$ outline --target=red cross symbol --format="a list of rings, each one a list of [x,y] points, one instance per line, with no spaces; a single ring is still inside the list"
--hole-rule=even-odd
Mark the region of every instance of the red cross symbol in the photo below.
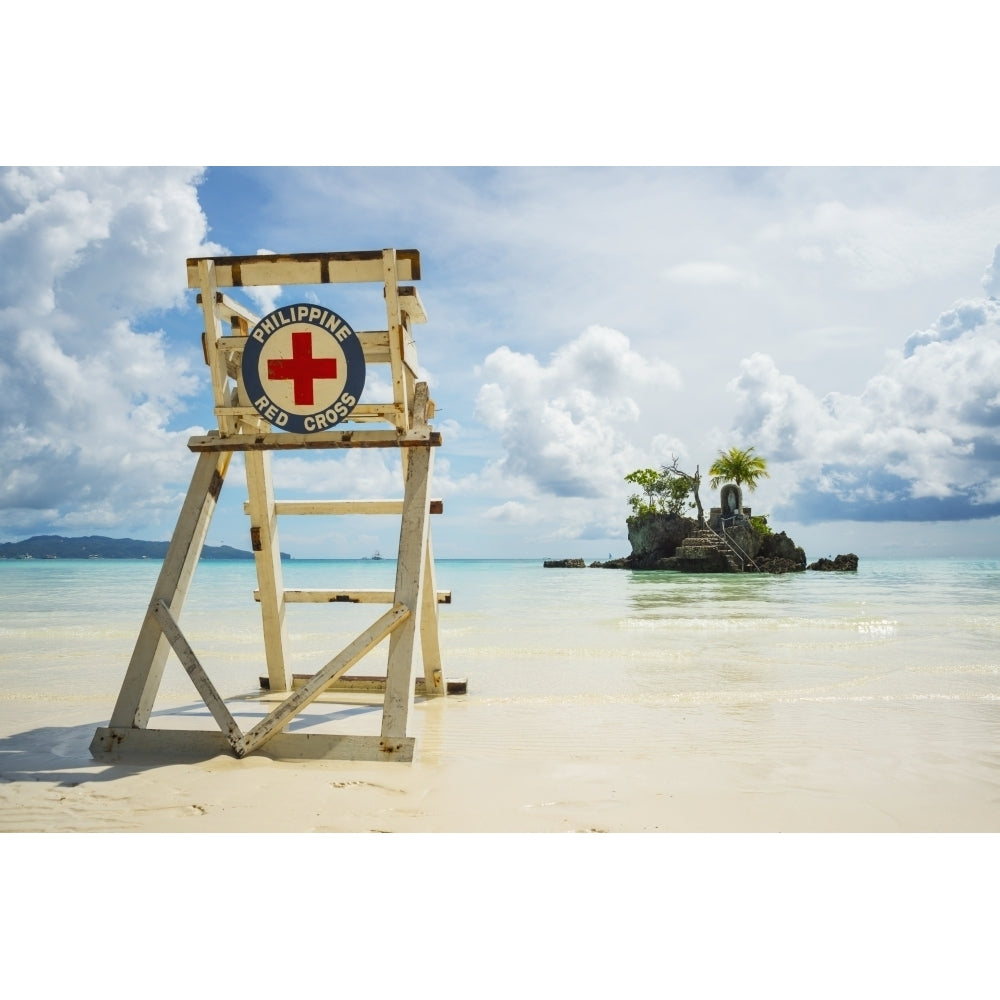
[[[292,332],[292,357],[288,359],[267,360],[268,378],[274,380],[291,380],[294,384],[294,404],[299,405],[314,405],[313,381],[319,379],[337,379],[337,360],[333,358],[312,358],[312,334],[308,331]]]

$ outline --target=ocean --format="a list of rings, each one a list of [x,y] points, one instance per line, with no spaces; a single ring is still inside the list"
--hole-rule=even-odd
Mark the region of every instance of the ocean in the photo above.
[[[468,694],[417,702],[409,726],[423,761],[528,759],[556,755],[571,761],[635,757],[654,760],[682,756],[736,769],[748,788],[816,790],[855,783],[919,789],[931,782],[986,829],[1000,826],[1000,568],[998,560],[871,560],[861,557],[858,572],[769,575],[701,575],[613,570],[544,568],[541,560],[440,560],[436,565],[437,589],[452,591],[452,603],[438,606],[445,676],[468,680]],[[92,726],[107,725],[160,565],[150,560],[28,560],[0,562],[0,740],[50,730],[59,753],[85,755]],[[179,622],[189,642],[241,725],[273,708],[254,699],[265,670],[253,562],[201,562]],[[383,612],[375,605],[289,605],[287,619],[293,671],[313,673]],[[393,588],[395,561],[292,561],[283,563],[285,588]],[[292,727],[378,733],[379,707],[356,695],[345,703],[315,703]],[[179,712],[208,730],[215,725],[177,660],[170,657],[153,718]],[[385,667],[385,643],[353,671],[374,674]]]

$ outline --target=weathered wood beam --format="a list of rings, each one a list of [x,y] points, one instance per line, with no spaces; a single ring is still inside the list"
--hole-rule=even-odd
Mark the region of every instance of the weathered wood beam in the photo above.
[[[373,625],[349,644],[319,671],[301,688],[289,697],[263,720],[251,729],[238,743],[235,749],[238,756],[243,757],[268,741],[282,729],[284,725],[320,695],[328,684],[340,676],[387,637],[391,635],[412,616],[410,609],[402,604],[396,604]]]
[[[290,669],[286,661],[286,651],[288,647],[277,519],[274,509],[273,481],[271,471],[271,454],[267,452],[248,452],[245,456],[245,468],[249,498],[251,546],[254,554],[258,582],[265,596],[261,603],[262,623],[267,668],[274,690],[290,690]]]
[[[431,432],[428,438],[410,436],[404,433],[393,431],[330,431],[311,434],[282,433],[259,435],[244,434],[236,435],[212,435],[191,437],[188,442],[189,449],[194,452],[254,451],[366,447],[371,448],[406,448],[437,447],[443,443],[440,432]]]
[[[164,600],[175,616],[180,614],[194,575],[231,459],[231,455],[204,453],[199,458],[165,557],[110,720],[111,727],[146,727],[157,694],[170,648],[154,612],[158,603]]]
[[[243,319],[250,328],[256,325],[260,318],[245,306],[221,292],[216,292],[216,304],[218,313],[223,317],[231,321],[238,318]],[[196,298],[197,304],[202,305],[202,294],[200,291]]]
[[[394,250],[388,249],[383,251],[383,267],[384,293],[389,341],[390,366],[393,388],[393,401],[397,407],[397,429],[402,432],[410,429],[411,425],[410,404],[404,371],[404,329],[403,318],[400,310],[398,278],[399,274],[398,255]]]
[[[372,693],[377,694],[384,693],[386,686],[386,676],[356,675],[346,674],[327,686],[324,693],[357,693],[361,694]],[[449,678],[446,683],[447,694],[467,694],[468,678]],[[414,682],[415,695],[422,697],[426,695],[426,684],[424,676],[417,676]],[[302,686],[313,676],[308,674],[293,674],[293,690]],[[262,676],[259,679],[262,690],[269,690],[268,678]]]
[[[395,600],[394,591],[369,589],[357,590],[308,589],[284,590],[284,598],[287,603],[344,603],[367,604],[393,604]],[[450,604],[452,596],[451,591],[437,591],[435,597],[438,604]],[[260,590],[254,590],[254,601],[260,601]]]
[[[161,729],[136,729],[125,727],[99,727],[90,746],[91,755],[98,759],[112,761],[142,757],[171,761],[203,761],[234,752],[222,733],[201,730]],[[409,762],[413,760],[415,741],[413,737],[389,739],[373,735],[342,735],[318,733],[278,733],[255,751],[256,755],[276,760],[331,760]]]
[[[374,514],[397,515],[402,513],[403,501],[395,499],[373,499],[369,500],[294,501],[275,501],[275,512],[279,515],[333,515]],[[436,515],[443,514],[443,499],[430,499],[429,512]],[[244,502],[244,513],[249,513],[249,505]]]
[[[397,407],[391,403],[383,404],[359,404],[351,412],[347,420],[336,426],[341,427],[348,423],[371,423],[383,421],[395,426],[395,416],[397,412]],[[232,416],[260,421],[265,420],[253,406],[223,406],[215,408],[214,412],[218,416]]]
[[[163,632],[185,670],[188,674],[222,732],[235,750],[237,745],[243,734],[214,685],[204,670],[173,617],[165,601],[159,600],[153,612]]]
[[[356,334],[361,344],[366,362],[370,364],[390,362],[389,344],[389,331],[360,331]],[[220,337],[217,342],[217,347],[227,353],[237,357],[241,356],[247,341],[247,336],[234,334]]]
[[[404,503],[397,554],[395,588],[396,599],[413,612],[411,618],[390,639],[387,663],[387,686],[383,706],[381,734],[387,737],[406,736],[408,718],[414,695],[413,675],[423,603],[421,589],[424,581],[426,552],[429,534],[428,491],[434,454],[431,448],[413,449],[405,463]]]
[[[407,314],[413,323],[427,323],[426,313],[416,288],[412,286],[400,286],[398,290],[400,309]]]
[[[383,282],[384,278],[382,251],[357,251],[193,258],[186,259],[188,288],[199,287],[201,283],[198,277],[198,260],[213,260],[216,268],[216,283],[219,287],[370,282]],[[420,280],[420,255],[417,249],[395,250],[397,265],[397,277],[402,280]]]
[[[239,302],[221,292],[216,293],[217,312],[223,317],[231,321],[238,318],[244,321],[249,328],[253,328],[261,318]],[[417,289],[412,286],[399,286],[400,309],[408,314],[412,323],[426,323],[428,319]],[[199,291],[196,300],[198,305],[202,305],[202,295]],[[363,336],[362,331],[356,331],[359,337]]]
[[[421,590],[422,610],[420,620],[420,638],[426,693],[429,695],[442,696],[448,693],[440,649],[438,603],[433,598],[436,588],[432,539],[428,528],[425,556],[424,578]]]
[[[214,405],[218,407],[225,406],[227,402],[226,394],[228,374],[225,357],[220,357],[216,345],[222,334],[222,326],[221,321],[215,309],[217,278],[214,262],[210,259],[197,260],[195,269],[196,287],[203,289],[201,294],[204,329],[202,344],[206,362],[210,369],[212,382]],[[221,432],[232,432],[235,428],[235,423],[228,418],[222,418],[219,422]]]

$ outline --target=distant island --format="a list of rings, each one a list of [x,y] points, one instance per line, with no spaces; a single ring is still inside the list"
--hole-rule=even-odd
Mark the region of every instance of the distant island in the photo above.
[[[679,459],[672,455],[672,465],[635,470],[624,478],[643,490],[627,498],[633,514],[626,519],[631,552],[627,557],[591,563],[592,567],[638,570],[668,570],[689,573],[760,573],[781,574],[809,570],[854,572],[858,567],[858,556],[853,553],[842,554],[833,559],[821,559],[808,566],[804,550],[783,532],[775,533],[768,522],[768,515],[753,515],[751,508],[743,505],[742,485],[752,491],[760,478],[769,478],[766,459],[754,453],[754,448],[731,447],[728,452],[721,451],[709,470],[711,489],[721,486],[719,507],[711,507],[707,518],[700,495],[702,476],[697,465],[693,474],[678,468]],[[544,560],[545,568],[581,568],[587,564],[580,558]],[[684,508],[697,510],[696,520],[683,515]]]
[[[0,543],[0,559],[147,559],[162,560],[166,555],[169,543],[165,541],[146,541],[127,538],[119,539],[102,536],[91,536],[72,538],[55,535],[40,535],[16,542]],[[204,560],[246,560],[255,558],[252,551],[240,550],[227,545],[213,546],[205,545],[199,557]],[[282,551],[281,560],[287,560],[292,557]]]

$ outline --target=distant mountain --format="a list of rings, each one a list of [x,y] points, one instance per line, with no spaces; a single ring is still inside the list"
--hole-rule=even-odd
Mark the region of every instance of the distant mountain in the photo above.
[[[93,536],[71,538],[55,535],[40,535],[17,542],[0,543],[0,559],[22,559],[26,558],[43,559],[88,559],[95,558],[118,559],[164,559],[168,548],[168,542],[149,541]],[[200,558],[204,560],[242,560],[253,559],[253,552],[237,549],[227,545],[206,546],[202,550]],[[282,560],[291,559],[289,554],[281,553]]]

